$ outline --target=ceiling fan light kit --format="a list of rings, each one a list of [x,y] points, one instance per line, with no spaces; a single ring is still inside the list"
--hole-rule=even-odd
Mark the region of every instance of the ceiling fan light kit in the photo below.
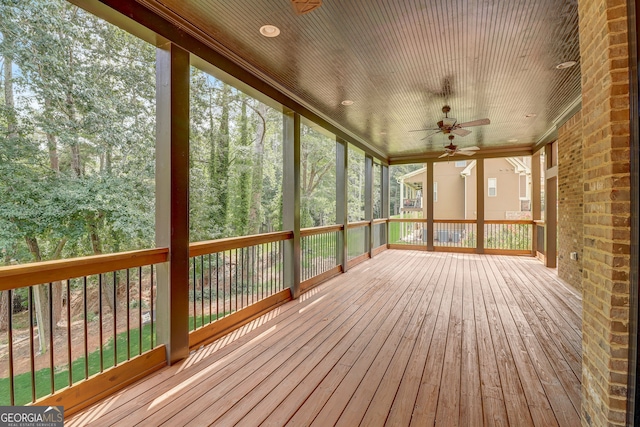
[[[461,148],[453,144],[454,135],[449,135],[448,139],[450,141],[449,145],[444,147],[445,148],[445,152],[437,158],[449,157],[458,154],[469,156],[474,155],[480,148],[476,146],[465,147]]]

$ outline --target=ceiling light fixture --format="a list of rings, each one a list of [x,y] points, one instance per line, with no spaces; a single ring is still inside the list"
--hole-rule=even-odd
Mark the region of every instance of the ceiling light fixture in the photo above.
[[[533,118],[537,116],[537,114],[533,113],[528,113],[530,114],[526,114],[525,117],[528,118]]]
[[[260,32],[263,36],[271,38],[276,37],[280,34],[280,30],[278,27],[271,25],[265,25],[261,27],[260,28]]]
[[[513,138],[508,140],[507,141],[507,142],[512,143],[516,142],[519,140],[515,138]]]
[[[565,61],[555,66],[556,69],[560,70],[572,67],[578,63],[575,61]]]
[[[348,100],[343,100],[341,103],[342,105],[347,106],[353,105],[354,101],[352,100],[350,100],[346,99]]]

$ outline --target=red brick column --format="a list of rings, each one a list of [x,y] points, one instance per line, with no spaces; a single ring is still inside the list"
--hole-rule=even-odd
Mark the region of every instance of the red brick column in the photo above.
[[[584,181],[583,314],[583,371],[582,380],[583,394],[582,405],[583,425],[593,426],[624,425],[626,413],[629,302],[630,222],[629,135],[629,92],[626,0],[579,0],[581,66],[582,76],[582,110]]]

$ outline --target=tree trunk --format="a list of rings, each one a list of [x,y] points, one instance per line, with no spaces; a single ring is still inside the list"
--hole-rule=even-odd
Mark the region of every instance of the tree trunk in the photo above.
[[[226,223],[228,204],[228,185],[229,163],[229,106],[231,91],[229,85],[223,84],[223,88],[219,103],[222,108],[219,128],[217,134],[212,133],[211,142],[211,157],[212,163],[210,179],[212,191],[211,216],[211,220],[214,225],[221,233],[226,227]],[[213,116],[213,106],[210,106],[210,110],[209,114]]]
[[[9,291],[0,291],[0,332],[8,330],[9,316],[12,309],[12,301],[9,301]]]
[[[38,331],[38,343],[39,353],[42,354],[46,352],[50,328],[49,321],[49,307],[47,295],[47,285],[32,285],[33,293],[33,303],[35,306],[37,327]],[[38,262],[42,260],[40,249],[36,238],[28,236],[26,236],[25,239],[27,245],[35,261]]]
[[[266,131],[266,121],[265,117],[268,112],[268,108],[265,104],[259,103],[255,111],[261,120],[261,126],[257,126],[253,147],[253,175],[251,181],[251,201],[249,207],[249,234],[259,234],[262,223],[262,201],[263,179],[263,164],[264,142]]]
[[[53,320],[53,328],[57,327],[58,324],[62,318],[63,306],[63,285],[61,281],[57,281],[52,283],[52,298]],[[60,259],[65,245],[66,245],[67,239],[63,237],[58,243],[51,259]],[[67,302],[69,299],[67,296]]]
[[[46,135],[47,139],[47,143],[49,155],[50,165],[51,169],[57,173],[55,174],[59,174],[60,170],[59,165],[59,160],[57,148],[57,139],[55,135],[48,133]]]

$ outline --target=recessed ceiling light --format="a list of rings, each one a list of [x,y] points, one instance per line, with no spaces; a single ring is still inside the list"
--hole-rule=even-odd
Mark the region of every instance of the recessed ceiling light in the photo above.
[[[350,100],[346,99],[348,100],[344,100],[340,103],[343,105],[348,106],[353,105],[354,101],[352,100]]]
[[[518,139],[514,138],[507,140],[507,142],[513,143],[518,141]]]
[[[528,118],[532,118],[537,116],[537,114],[533,113],[528,113],[530,114],[526,114],[525,117]]]
[[[273,38],[273,37],[277,37],[280,33],[280,31],[278,27],[271,25],[265,25],[261,27],[260,28],[260,32],[263,36]]]
[[[565,61],[555,66],[555,68],[560,70],[572,67],[578,63],[575,61]]]

